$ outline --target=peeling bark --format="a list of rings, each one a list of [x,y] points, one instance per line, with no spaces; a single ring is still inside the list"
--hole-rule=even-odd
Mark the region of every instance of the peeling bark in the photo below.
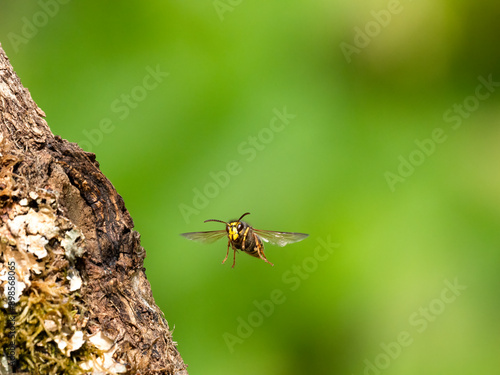
[[[0,220],[1,230],[0,265],[8,263],[7,254],[25,259],[33,259],[38,263],[51,259],[50,272],[45,269],[41,274],[51,279],[65,293],[75,296],[74,314],[77,318],[61,337],[69,340],[80,330],[83,334],[83,340],[90,346],[89,336],[94,338],[96,350],[90,350],[92,358],[104,358],[105,353],[112,353],[112,359],[117,366],[100,373],[116,373],[122,365],[128,374],[168,374],[187,375],[186,367],[179,353],[163,314],[155,304],[143,264],[146,252],[140,245],[140,234],[133,230],[133,222],[121,197],[100,170],[94,154],[83,151],[77,145],[52,134],[44,119],[45,115],[32,99],[28,90],[23,87],[0,45],[0,154],[1,159],[0,186]],[[31,269],[27,286],[21,293],[27,296],[44,293],[39,276]],[[34,253],[34,245],[27,246],[27,254],[22,255],[22,245],[35,237],[43,242],[49,258],[40,258],[41,252]],[[58,230],[46,235],[47,229],[33,229],[29,221],[33,218],[44,223],[54,221]],[[46,333],[46,344],[54,341],[46,319],[36,339]],[[16,216],[25,215],[22,220],[24,232],[13,229]],[[69,277],[74,274],[81,278],[83,284],[76,292],[71,290],[78,281]],[[28,371],[23,362],[19,361],[10,371]],[[7,284],[0,279],[0,291],[4,305]],[[66,347],[66,356],[71,357],[82,350],[72,351]],[[45,346],[35,345],[33,350],[46,351],[50,355]],[[72,254],[69,247],[82,250],[79,254]],[[0,319],[6,318],[6,309],[0,311]],[[16,356],[23,346],[18,342]],[[47,369],[38,373],[57,373]],[[0,346],[0,357],[5,354]],[[98,373],[95,368],[87,372]]]

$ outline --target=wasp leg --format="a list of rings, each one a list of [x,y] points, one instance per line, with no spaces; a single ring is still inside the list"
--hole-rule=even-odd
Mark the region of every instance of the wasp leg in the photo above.
[[[236,267],[235,266],[235,259],[236,251],[238,250],[234,249],[233,260],[232,268]]]
[[[248,232],[249,232],[250,228],[251,227],[247,227],[244,233],[242,241],[242,251],[245,251],[245,244]]]
[[[264,253],[264,247],[262,243],[259,239],[255,233],[254,232],[254,236],[258,253],[259,257],[263,260],[268,263],[272,266],[274,266],[274,264],[267,260],[267,259]]]
[[[229,253],[229,249],[231,244],[231,240],[229,240],[228,243],[227,253],[226,256],[222,262],[222,264],[224,264],[228,257]]]

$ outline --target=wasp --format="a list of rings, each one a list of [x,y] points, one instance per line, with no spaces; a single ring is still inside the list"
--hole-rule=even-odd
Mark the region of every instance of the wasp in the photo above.
[[[251,213],[245,212],[238,220],[234,220],[227,222],[220,220],[213,219],[205,220],[204,223],[209,222],[218,222],[226,225],[226,230],[182,233],[181,235],[188,239],[205,243],[212,243],[226,236],[228,237],[228,244],[226,256],[222,262],[224,265],[229,255],[230,246],[233,250],[233,269],[235,265],[235,256],[238,249],[250,255],[261,259],[273,266],[267,259],[264,253],[264,248],[263,241],[268,242],[274,245],[283,246],[300,241],[308,237],[309,234],[289,232],[282,232],[256,229],[240,219]]]

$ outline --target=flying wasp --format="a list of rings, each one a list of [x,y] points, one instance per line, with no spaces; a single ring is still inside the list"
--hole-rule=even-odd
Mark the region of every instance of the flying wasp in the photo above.
[[[308,234],[300,233],[271,231],[255,229],[246,222],[240,220],[251,213],[247,212],[242,215],[239,219],[227,222],[214,219],[205,220],[204,222],[218,222],[226,225],[226,230],[182,233],[181,235],[188,239],[205,243],[212,243],[226,236],[228,237],[228,244],[226,256],[222,262],[224,264],[228,257],[230,246],[233,250],[233,269],[235,265],[235,256],[238,249],[250,255],[261,259],[273,266],[267,259],[264,253],[264,248],[263,241],[276,245],[281,246],[300,241],[308,237]]]

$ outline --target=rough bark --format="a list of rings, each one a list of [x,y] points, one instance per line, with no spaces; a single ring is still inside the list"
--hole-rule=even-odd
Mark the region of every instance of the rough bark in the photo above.
[[[187,375],[186,367],[173,341],[167,322],[154,301],[143,265],[145,251],[140,245],[140,236],[133,228],[133,222],[121,197],[100,170],[94,154],[83,151],[77,145],[52,134],[44,119],[45,115],[22,85],[0,45],[0,240],[0,360],[0,373],[27,371],[31,373],[79,373],[81,367],[92,373],[167,374]],[[12,345],[17,361],[11,362],[7,352],[9,329],[17,334]],[[8,300],[9,279],[16,285],[16,299]],[[7,278],[9,260],[13,265],[16,280]],[[60,371],[67,363],[66,358],[78,366]],[[9,328],[8,319],[12,319],[16,325]]]

